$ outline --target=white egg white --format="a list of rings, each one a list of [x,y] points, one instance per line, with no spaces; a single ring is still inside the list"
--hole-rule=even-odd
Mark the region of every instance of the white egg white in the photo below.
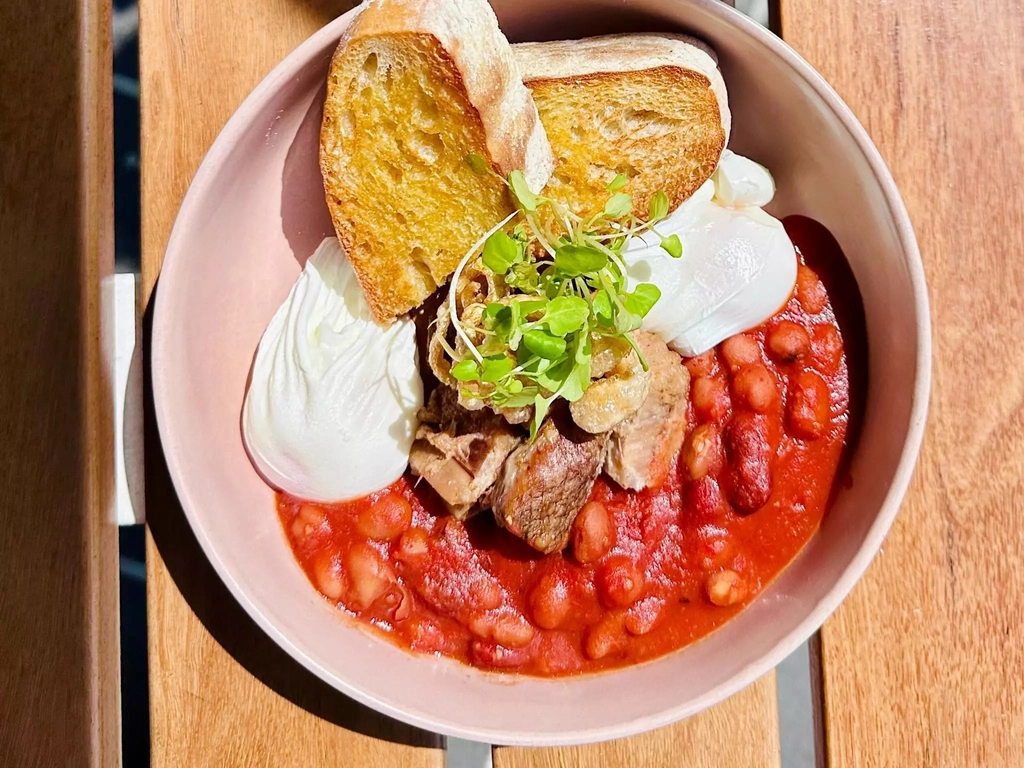
[[[788,300],[795,284],[797,265],[796,252],[781,222],[760,209],[774,196],[774,182],[765,168],[727,150],[715,175],[656,227],[658,234],[651,231],[630,240],[623,253],[630,283],[653,282],[663,295],[644,320],[643,328],[658,333],[679,353],[687,357],[701,354],[731,336],[760,324],[776,313]],[[674,259],[660,247],[660,236],[678,235],[683,245],[682,258]]]
[[[316,501],[336,501],[362,496],[389,485],[405,471],[423,397],[413,322],[402,318],[385,329],[375,323],[354,272],[336,238],[327,238],[312,255],[289,294],[268,325],[257,352],[242,417],[244,442],[256,467],[272,485],[301,498]]]

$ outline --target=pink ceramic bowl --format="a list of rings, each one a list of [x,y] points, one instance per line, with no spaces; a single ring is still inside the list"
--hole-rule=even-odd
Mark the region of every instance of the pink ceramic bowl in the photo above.
[[[293,657],[337,689],[388,715],[444,734],[505,744],[556,745],[622,737],[670,723],[719,702],[772,668],[819,627],[863,574],[895,516],[911,475],[924,427],[930,368],[929,317],[922,268],[911,225],[889,172],[863,129],[829,86],[786,44],[717,0],[562,0],[495,0],[502,27],[512,41],[552,39],[627,30],[688,31],[713,45],[721,60],[733,111],[733,148],[769,166],[780,190],[772,207],[777,215],[803,213],[827,225],[844,248],[863,295],[869,342],[869,387],[864,425],[852,463],[853,485],[840,492],[820,531],[794,563],[754,604],[708,638],[658,660],[611,673],[558,680],[511,677],[478,671],[446,659],[412,655],[346,620],[316,593],[293,558],[275,513],[273,494],[252,468],[240,438],[239,415],[250,362],[263,330],[315,246],[331,230],[316,160],[320,111],[328,60],[352,13],[337,19],[300,46],[259,85],[224,128],[191,184],[170,239],[156,300],[152,355],[155,401],[166,458],[184,509],[206,554],[236,598],[262,628]]]

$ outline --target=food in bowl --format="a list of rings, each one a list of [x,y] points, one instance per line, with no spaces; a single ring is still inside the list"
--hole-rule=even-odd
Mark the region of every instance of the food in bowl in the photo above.
[[[322,596],[403,646],[503,671],[555,676],[612,668],[660,656],[702,637],[740,611],[789,563],[816,530],[826,510],[855,421],[862,335],[856,287],[834,242],[808,219],[777,220],[763,210],[775,193],[769,170],[726,149],[731,122],[725,85],[708,48],[680,36],[638,35],[509,47],[486,2],[380,0],[367,4],[340,42],[329,76],[320,144],[326,199],[338,236],[321,244],[260,342],[243,411],[244,438],[255,467],[279,490],[278,513],[294,554]]]

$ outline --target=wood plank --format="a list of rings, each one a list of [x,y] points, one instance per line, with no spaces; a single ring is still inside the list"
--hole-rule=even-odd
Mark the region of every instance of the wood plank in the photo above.
[[[684,765],[689,768],[779,768],[780,760],[775,674],[771,672],[752,685],[711,709],[674,725],[634,737],[591,745],[542,749],[496,747],[493,754],[495,768],[572,768],[588,766],[616,767]]]
[[[147,513],[150,534],[147,543],[152,759],[153,766],[317,767],[330,765],[439,766],[443,759],[439,738],[380,716],[326,686],[290,659],[248,619],[212,570],[193,537],[170,485],[149,407],[147,417],[146,473]],[[142,0],[140,11],[140,60],[142,107],[142,186],[143,276],[147,301],[156,281],[164,248],[179,204],[202,157],[224,123],[255,84],[299,42],[353,3],[287,0],[203,2],[199,0]]]
[[[782,34],[834,85],[864,123],[886,158],[906,201],[920,241],[931,295],[935,360],[929,429],[913,486],[881,554],[857,589],[821,631],[821,647],[828,765],[833,766],[1024,766],[1024,547],[1024,377],[1024,317],[1020,297],[1024,290],[1024,76],[1024,3],[987,0],[936,3],[932,0],[858,0],[781,0]]]
[[[0,2],[0,75],[6,104],[0,123],[0,251],[4,266],[0,289],[0,479],[0,764],[24,766],[113,766],[119,764],[118,562],[117,531],[112,519],[113,442],[112,397],[103,365],[112,349],[108,306],[102,302],[104,279],[113,273],[112,117],[110,4],[108,0],[40,0],[29,13],[24,4]]]

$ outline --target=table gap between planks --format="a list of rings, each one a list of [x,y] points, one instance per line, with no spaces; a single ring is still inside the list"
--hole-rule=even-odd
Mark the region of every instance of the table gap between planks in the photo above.
[[[1024,11],[1020,4],[875,0],[781,0],[773,13],[785,37],[838,88],[877,142],[903,192],[921,240],[935,314],[936,381],[929,429],[919,471],[883,554],[822,633],[820,663],[824,758],[830,766],[1024,765],[1022,603],[1022,512],[1024,347],[1006,342],[1024,336],[1019,294],[1024,285],[1024,193],[1018,180],[1024,177],[1024,56]],[[153,766],[213,766],[442,765],[441,739],[381,717],[332,691],[295,664],[253,625],[219,582],[190,533],[163,467],[152,417],[147,416],[147,483],[151,717]],[[259,79],[303,39],[350,5],[332,0],[223,0],[142,0],[140,24],[144,293],[149,298],[178,205],[204,153],[226,120]],[[750,768],[780,765],[774,675],[697,717],[643,736],[594,746],[541,750],[497,748],[493,757],[497,766],[674,765]],[[987,706],[966,706],[975,697]]]

